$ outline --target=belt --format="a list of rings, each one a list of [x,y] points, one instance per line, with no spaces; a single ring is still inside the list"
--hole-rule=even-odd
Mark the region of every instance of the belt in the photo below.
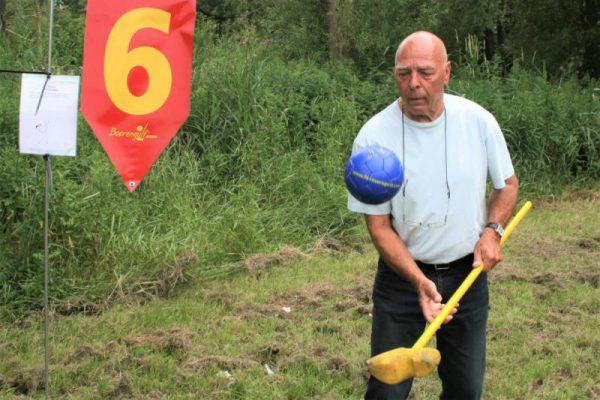
[[[437,271],[444,271],[457,266],[467,264],[472,264],[473,254],[471,253],[459,259],[452,261],[448,263],[435,263],[433,264],[429,263],[425,263],[417,260],[416,262],[420,268],[428,268],[433,269]]]

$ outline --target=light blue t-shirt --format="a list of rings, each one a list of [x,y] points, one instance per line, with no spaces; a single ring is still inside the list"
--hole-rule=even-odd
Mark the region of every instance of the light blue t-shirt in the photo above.
[[[371,205],[360,202],[349,194],[347,207],[352,211],[373,215],[392,215],[392,225],[407,247],[413,259],[428,263],[446,263],[472,253],[487,220],[486,197],[486,181],[488,174],[494,187],[501,190],[505,185],[505,180],[515,174],[503,134],[493,115],[474,102],[457,96],[444,94],[445,113],[433,121],[424,123],[416,122],[404,115],[404,135],[405,147],[403,155],[402,112],[396,101],[370,119],[362,128],[354,141],[353,152],[367,146],[377,144],[388,148],[395,152],[405,169],[405,180],[400,192],[391,200],[379,205]],[[447,146],[447,178],[450,194],[449,198],[446,183],[446,154],[445,135]]]

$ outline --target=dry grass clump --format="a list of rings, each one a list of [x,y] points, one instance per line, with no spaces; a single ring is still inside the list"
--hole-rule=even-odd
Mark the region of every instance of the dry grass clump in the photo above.
[[[10,388],[15,391],[16,394],[20,395],[31,396],[36,392],[44,389],[44,372],[43,368],[24,368],[16,365],[12,370],[12,376],[8,377],[4,377],[0,375],[0,389],[5,388]]]
[[[258,365],[258,362],[250,358],[235,357],[219,355],[208,355],[205,356],[193,358],[182,365],[182,370],[195,373],[200,373],[205,372],[208,368],[213,367],[222,370],[231,371],[241,369],[247,369],[252,367]]]
[[[81,361],[87,358],[104,358],[105,353],[98,350],[93,346],[89,344],[84,344],[76,349],[66,357],[62,359],[60,363],[63,365],[73,364]]]
[[[145,335],[132,335],[123,339],[123,343],[133,347],[145,344],[150,346],[151,348],[170,353],[177,351],[186,351],[190,349],[192,344],[191,341],[194,335],[191,331],[182,328],[178,328],[166,331],[158,330]]]
[[[259,276],[266,267],[273,265],[279,265],[293,261],[302,258],[308,258],[309,256],[300,250],[292,246],[286,246],[288,245],[282,247],[279,251],[271,253],[261,253],[253,255],[241,261],[238,265],[238,267],[246,271],[253,276]]]

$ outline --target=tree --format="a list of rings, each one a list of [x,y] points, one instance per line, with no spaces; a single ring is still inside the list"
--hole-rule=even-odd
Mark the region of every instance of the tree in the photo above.
[[[5,18],[6,4],[6,0],[0,0],[0,27],[3,31],[5,29],[5,25],[6,23]]]
[[[340,34],[339,15],[337,4],[338,4],[338,0],[325,0],[327,3],[327,10],[328,32],[329,53],[330,57],[334,58],[338,58],[342,56],[342,46]]]
[[[511,22],[511,28],[507,40],[510,51],[516,55],[522,51],[529,63],[536,64],[543,63],[551,75],[560,76],[568,76],[576,74],[580,77],[587,73],[596,78],[600,77],[599,53],[600,33],[598,0],[582,0],[567,2],[560,0],[536,0],[525,2],[511,0],[512,15]]]

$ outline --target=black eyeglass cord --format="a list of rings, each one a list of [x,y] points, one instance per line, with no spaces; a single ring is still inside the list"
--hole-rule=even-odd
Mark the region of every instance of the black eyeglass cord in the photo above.
[[[445,105],[443,110],[444,120],[444,137],[445,159],[445,182],[447,190],[447,198],[450,199],[451,195],[448,179],[448,163],[447,156],[448,158],[447,143],[447,118]],[[402,120],[402,161],[405,173],[407,171],[406,166],[405,143],[405,132],[404,113],[403,106],[401,106]],[[403,197],[405,197],[405,192],[408,181],[406,178],[406,182],[403,186]],[[446,216],[444,221],[446,222],[448,216]]]

